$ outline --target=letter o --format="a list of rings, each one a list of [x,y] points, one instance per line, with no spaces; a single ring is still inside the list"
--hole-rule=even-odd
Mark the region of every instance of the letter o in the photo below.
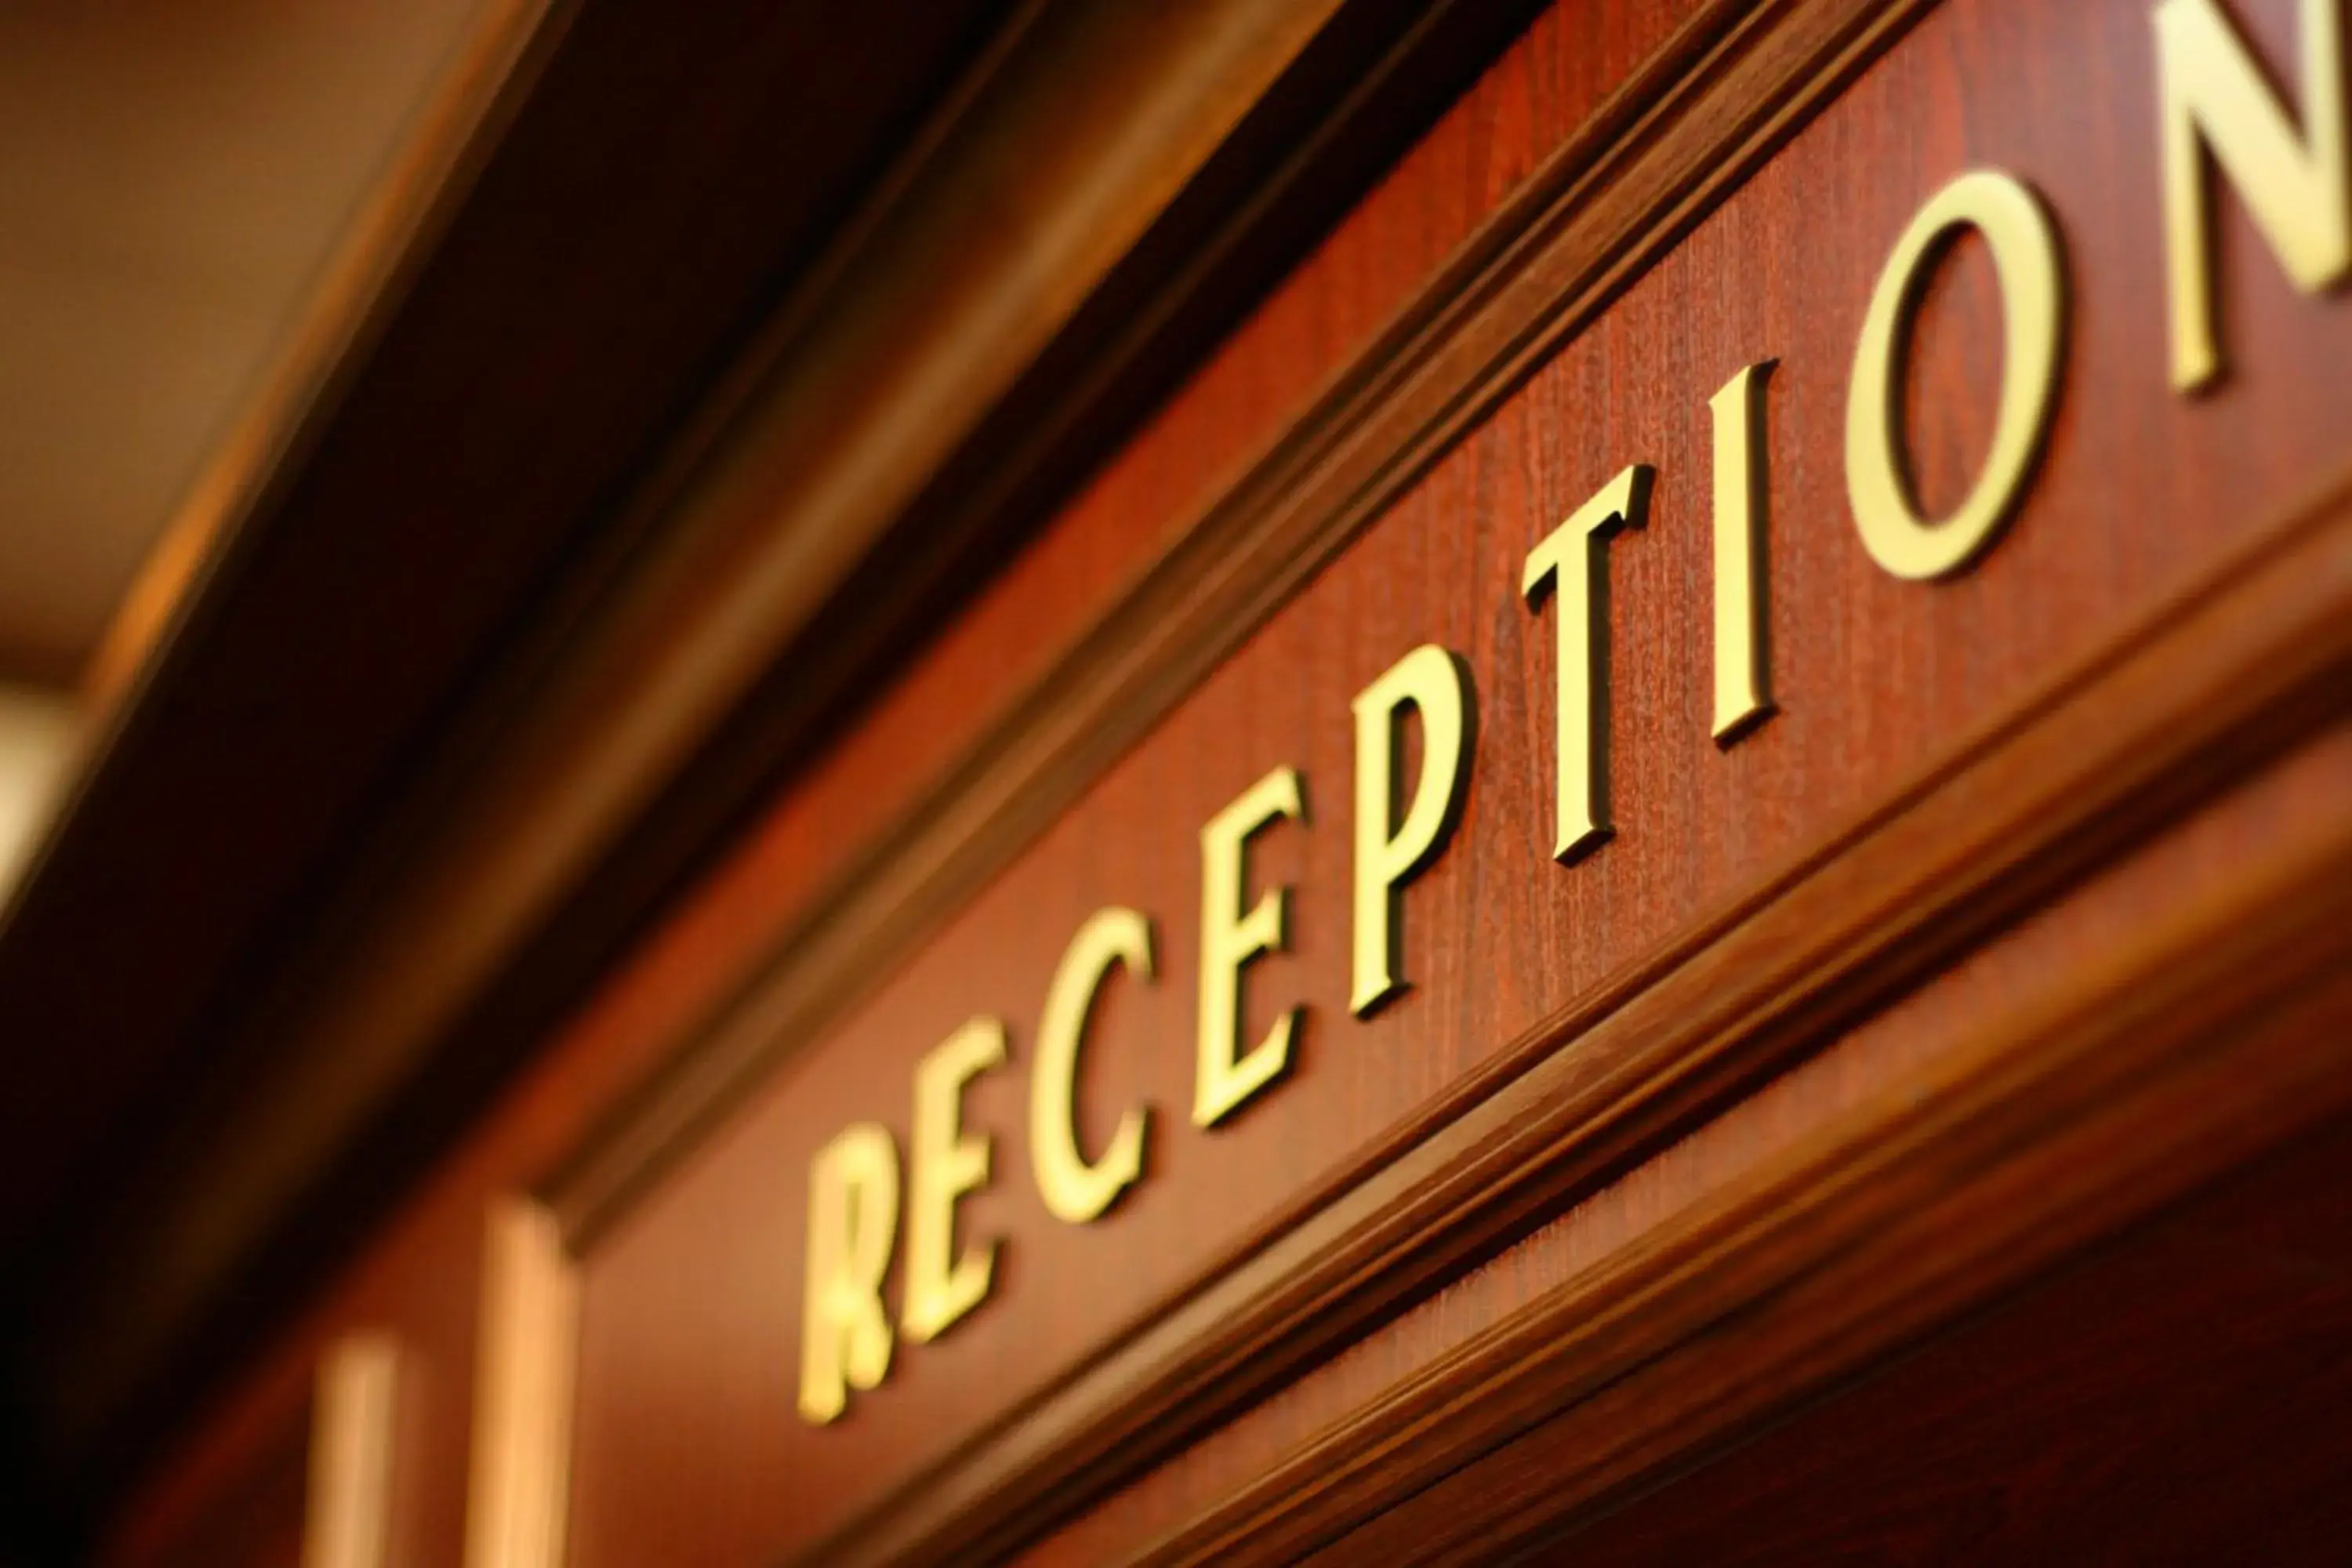
[[[1849,499],[1864,543],[1878,564],[1895,576],[1914,581],[1942,576],[1966,566],[1990,544],[2013,513],[2045,439],[2054,405],[2062,348],[2065,283],[2060,240],[2048,212],[2030,187],[2007,173],[1981,168],[1960,175],[1929,198],[1897,242],[1873,295],[1858,346],[1847,411],[1845,449]],[[1914,318],[1933,263],[1969,226],[1984,236],[1996,269],[2004,314],[2003,362],[1996,429],[1984,467],[1969,496],[1949,517],[1937,522],[1921,515],[1904,467],[1898,376]]]

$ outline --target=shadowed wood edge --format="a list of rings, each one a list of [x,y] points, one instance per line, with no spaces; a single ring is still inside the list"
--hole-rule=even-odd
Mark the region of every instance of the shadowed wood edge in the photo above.
[[[2199,798],[2305,691],[2242,680],[2197,715],[2220,728],[2153,720],[2084,781],[2076,724],[2035,722],[2072,684],[1991,726],[1892,805],[1546,1026],[1209,1263],[1202,1285],[1036,1402],[914,1479],[819,1552],[828,1559],[927,1561],[1007,1545],[1436,1283]],[[1266,458],[884,839],[607,1127],[543,1187],[575,1253],[598,1236],[785,1057],[869,990],[899,955],[1027,844],[1231,649],[1927,7],[1828,0],[1706,10],[1554,157]],[[2007,742],[2021,726],[2068,754],[2074,811],[2024,801],[2042,747]],[[1953,833],[1926,805],[1990,799],[1975,832]],[[1588,1037],[1571,1057],[1552,1055],[1600,1019],[1613,1023],[1614,1054]],[[2278,652],[2332,657],[2341,639],[2287,637]],[[1970,771],[2000,775],[2009,803]]]
[[[1295,1555],[1339,1525],[1426,1486],[1316,1557],[1332,1562],[1484,1562],[1538,1530],[1568,1531],[1624,1495],[2105,1235],[2351,1106],[2352,817],[2236,878],[2229,889],[1979,1027],[1960,1048],[1880,1095],[1356,1411],[1138,1561],[1156,1563]],[[1498,1467],[1456,1469],[1491,1454]]]

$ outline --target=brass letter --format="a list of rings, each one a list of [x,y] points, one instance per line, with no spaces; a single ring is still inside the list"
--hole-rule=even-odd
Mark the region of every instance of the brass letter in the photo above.
[[[986,1296],[992,1281],[994,1242],[954,1257],[954,1208],[961,1196],[986,1184],[992,1162],[988,1137],[965,1133],[961,1127],[961,1097],[965,1084],[979,1072],[1003,1062],[1006,1047],[1003,1025],[992,1017],[974,1017],[924,1056],[915,1068],[905,1294],[900,1324],[912,1342],[928,1343]]]
[[[1769,671],[1769,602],[1764,563],[1767,554],[1768,480],[1765,456],[1765,386],[1775,362],[1766,361],[1739,370],[1710,400],[1713,434],[1714,635],[1714,740],[1727,746],[1772,711]]]
[[[1303,812],[1299,775],[1286,764],[1264,776],[1201,829],[1203,877],[1196,1092],[1192,1121],[1202,1128],[1212,1126],[1286,1068],[1299,1008],[1289,1008],[1247,1055],[1236,1057],[1242,1016],[1241,967],[1260,953],[1285,950],[1287,889],[1272,889],[1244,913],[1239,909],[1245,881],[1245,841],[1259,828],[1278,818],[1298,819]]]
[[[1473,701],[1466,666],[1437,645],[1423,645],[1409,653],[1354,698],[1356,753],[1352,1012],[1360,1017],[1405,987],[1396,973],[1401,962],[1400,884],[1433,860],[1459,817],[1468,781]],[[1402,823],[1395,822],[1402,753],[1399,713],[1408,702],[1420,711],[1423,745],[1419,778]]]
[[[1154,974],[1151,932],[1148,919],[1133,910],[1109,907],[1092,915],[1073,938],[1048,987],[1031,1079],[1030,1146],[1036,1184],[1048,1210],[1066,1223],[1085,1223],[1099,1215],[1140,1173],[1150,1112],[1140,1105],[1127,1109],[1100,1160],[1089,1165],[1078,1146],[1074,1108],[1078,1052],[1096,994],[1113,964],[1121,963],[1139,978],[1149,981]]]
[[[897,1230],[899,1180],[898,1157],[889,1132],[874,1123],[856,1123],[839,1133],[814,1156],[811,1173],[799,1411],[810,1423],[827,1424],[842,1414],[848,1386],[871,1390],[879,1384],[888,1368],[894,1342],[880,1294]]]
[[[2030,187],[2005,173],[1979,169],[1960,175],[1930,198],[1898,240],[1872,298],[1858,347],[1847,413],[1845,451],[1850,502],[1864,544],[1879,565],[1897,577],[1915,580],[1943,576],[1966,565],[1991,542],[2016,508],[2049,427],[2058,384],[2064,284],[2058,237],[2046,212]],[[1977,227],[1988,243],[2004,302],[2004,358],[1996,428],[1986,465],[1971,492],[1948,520],[1934,523],[1919,514],[1902,458],[1900,370],[1914,314],[1933,264],[1964,227]]]
[[[1610,835],[1607,759],[1609,630],[1606,540],[1622,527],[1643,526],[1654,470],[1645,464],[1625,468],[1536,546],[1526,558],[1522,589],[1532,607],[1539,605],[1547,585],[1555,587],[1558,602],[1557,748],[1555,859],[1567,862]]]
[[[2296,287],[2310,295],[2340,281],[2352,268],[2352,194],[2349,194],[2339,0],[2301,0],[2300,21],[2305,129],[2302,138],[2221,8],[2211,0],[2163,0],[2154,11],[2163,139],[2165,213],[2173,386],[2183,394],[2207,387],[2222,369],[2216,336],[2210,193],[2202,154],[2205,148],[2242,196],[2251,215]]]

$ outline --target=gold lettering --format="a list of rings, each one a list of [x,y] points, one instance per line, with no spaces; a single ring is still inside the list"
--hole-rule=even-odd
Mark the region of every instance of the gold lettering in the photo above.
[[[962,1195],[984,1185],[990,1174],[991,1149],[987,1135],[965,1133],[961,1123],[964,1085],[979,1073],[1002,1062],[1006,1050],[1003,1025],[993,1018],[977,1016],[926,1054],[915,1068],[905,1296],[900,1322],[908,1338],[919,1344],[934,1339],[984,1298],[992,1284],[994,1242],[954,1255],[955,1206]]]
[[[1401,965],[1400,885],[1433,860],[1457,822],[1466,791],[1474,707],[1467,668],[1456,656],[1433,644],[1412,650],[1355,698],[1356,755],[1352,1012],[1360,1017],[1405,987],[1396,972]],[[1395,821],[1402,756],[1401,710],[1410,703],[1421,715],[1423,754],[1419,778],[1402,822]]]
[[[1845,450],[1849,498],[1862,539],[1874,559],[1893,575],[1912,580],[1939,577],[1962,568],[1988,547],[2012,514],[2043,445],[2054,405],[2062,344],[2064,280],[2058,236],[2042,205],[2025,184],[1999,170],[1976,170],[1958,177],[1929,199],[1897,241],[1871,301],[1857,352],[1847,414]],[[2004,301],[2004,357],[1995,432],[1986,464],[1970,493],[1949,518],[1935,523],[1920,515],[1903,458],[1901,370],[1916,310],[1932,268],[1964,229],[1973,227],[1984,236]]]
[[[1531,606],[1538,606],[1548,586],[1557,592],[1558,619],[1555,858],[1565,863],[1602,841],[1610,835],[1607,762],[1609,626],[1606,541],[1622,528],[1639,528],[1644,521],[1654,470],[1645,464],[1626,468],[1535,547],[1526,558],[1522,589]]]
[[[2216,333],[2210,201],[2204,151],[2235,186],[2290,279],[2307,295],[2340,281],[2352,268],[2352,168],[2348,168],[2339,0],[2300,0],[2303,136],[2216,0],[2162,0],[2154,12],[2163,132],[2165,212],[2173,386],[2185,394],[2210,385],[2222,368]]]
[[[1769,674],[1769,598],[1764,563],[1767,554],[1768,483],[1765,458],[1765,386],[1775,362],[1766,361],[1739,370],[1710,400],[1713,433],[1714,676],[1713,738],[1721,745],[1730,744],[1772,711]]]
[[[1077,1058],[1095,996],[1113,965],[1122,963],[1137,977],[1149,982],[1154,974],[1150,925],[1145,916],[1130,909],[1110,908],[1097,911],[1084,923],[1068,946],[1048,988],[1031,1079],[1030,1152],[1037,1187],[1049,1211],[1066,1223],[1084,1223],[1097,1217],[1140,1173],[1148,1128],[1148,1110],[1140,1105],[1127,1109],[1101,1158],[1089,1165],[1079,1149],[1075,1114]]]
[[[1204,1129],[1215,1123],[1286,1070],[1300,1008],[1290,1008],[1246,1055],[1236,1057],[1242,1017],[1241,969],[1260,953],[1284,951],[1286,942],[1286,889],[1277,888],[1260,897],[1245,913],[1240,909],[1245,880],[1245,843],[1259,828],[1279,818],[1299,819],[1303,814],[1301,785],[1297,770],[1284,765],[1264,776],[1201,829],[1203,879],[1196,1085],[1192,1121]]]
[[[806,1421],[827,1424],[843,1413],[848,1387],[869,1390],[878,1385],[887,1371],[893,1348],[891,1329],[880,1295],[897,1231],[899,1184],[898,1154],[888,1131],[875,1123],[857,1123],[843,1131],[820,1150],[812,1163],[802,1333],[802,1363],[798,1407]]]

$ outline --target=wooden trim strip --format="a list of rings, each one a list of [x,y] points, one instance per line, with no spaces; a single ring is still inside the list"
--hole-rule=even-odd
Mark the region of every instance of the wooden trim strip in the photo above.
[[[1539,1529],[1556,1534],[1644,1481],[1897,1349],[1906,1341],[2352,1105],[2352,815],[2326,838],[2263,868],[2231,897],[2192,907],[2110,961],[2071,974],[2055,994],[1989,1024],[1952,1057],[1894,1087],[1725,1193],[1673,1219],[1302,1446],[1247,1489],[1137,1559],[1145,1563],[1293,1559],[1339,1523],[1423,1485],[1429,1488],[1315,1557],[1344,1563],[1484,1562]],[[1491,1453],[1497,1468],[1448,1473]]]
[[[1739,1095],[2331,719],[2352,703],[2352,478],[2264,533],[2226,571],[1966,743],[1863,821],[1759,887],[1743,903],[1543,1024],[1330,1181],[1303,1194],[1202,1286],[1014,1418],[916,1479],[812,1556],[829,1563],[932,1562],[1007,1549],[1068,1509],[1561,1209]]]
[[[774,955],[543,1188],[575,1257],[774,1068],[877,983],[888,965],[1036,837],[1109,763],[1149,731],[1216,663],[1566,340],[1741,181],[1932,1],[1780,0],[1758,6],[1725,0],[1704,10],[1483,228],[1269,457],[1207,510],[1167,559],[1097,621],[1094,630],[786,936]],[[1069,1501],[1081,1456],[1099,1471],[1116,1427],[1121,1463],[1136,1461],[1184,1429],[1166,1416],[1189,1398],[1188,1419],[1206,1419],[1200,1391],[1248,1392],[1218,1340],[1173,1352],[1164,1332],[1134,1342],[1022,1420],[891,1502],[887,1527],[868,1543],[862,1526],[828,1550],[887,1556],[951,1516],[965,1529],[985,1507],[1009,1524],[1047,1490]],[[1370,1159],[1311,1194],[1221,1266],[1227,1269],[1370,1168]],[[1438,1125],[1497,1081],[1489,1074],[1433,1109],[1400,1142]],[[1302,1356],[1348,1321],[1295,1319]],[[1118,1407],[1138,1394],[1157,1423],[1116,1419]],[[1199,1326],[1202,1304],[1230,1294],[1213,1288],[1181,1320]],[[1234,1320],[1264,1335],[1262,1314]],[[1153,1388],[1129,1387],[1139,1367]],[[1291,1359],[1259,1363],[1267,1376]]]
[[[381,1334],[357,1334],[339,1342],[326,1357],[318,1376],[304,1521],[303,1568],[383,1568],[390,1539],[400,1361],[395,1342]]]
[[[550,1214],[537,1204],[519,1197],[495,1205],[488,1216],[467,1530],[466,1568],[562,1568],[569,1512],[569,1468],[579,1305],[579,1279]]]

